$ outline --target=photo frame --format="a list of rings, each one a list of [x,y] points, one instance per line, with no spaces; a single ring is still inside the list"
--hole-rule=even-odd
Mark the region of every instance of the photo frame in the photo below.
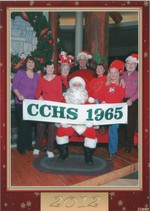
[[[143,179],[143,174],[147,175],[146,177],[148,183],[148,172],[149,164],[147,156],[142,154],[144,150],[148,150],[148,121],[144,110],[148,111],[148,108],[146,104],[148,97],[145,99],[144,91],[149,84],[148,75],[148,64],[147,60],[148,54],[148,45],[147,47],[148,40],[148,36],[142,31],[148,30],[145,19],[147,9],[146,2],[141,4],[137,2],[136,5],[131,5],[135,2],[126,3],[116,2],[116,5],[112,7],[111,3],[108,1],[107,5],[99,5],[97,1],[94,6],[89,5],[90,3],[86,2],[82,2],[81,7],[79,2],[71,2],[72,5],[66,8],[59,9],[58,5],[60,6],[59,0],[56,4],[59,4],[53,6],[53,2],[46,2],[42,4],[42,10],[49,11],[57,11],[62,10],[66,12],[71,10],[80,11],[87,11],[88,7],[89,11],[116,11],[120,10],[127,11],[134,11],[138,13],[139,20],[138,29],[138,52],[141,52],[140,57],[140,62],[139,69],[147,68],[147,72],[139,73],[139,80],[140,84],[139,93],[140,100],[139,107],[140,114],[139,115],[139,139],[140,141],[139,146],[140,150],[138,152],[138,162],[137,166],[139,173],[139,182],[138,186],[134,187],[107,187],[88,186],[86,182],[84,186],[71,186],[71,190],[79,193],[84,191],[87,192],[91,191],[94,192],[101,192],[105,191],[109,192],[111,210],[115,209],[119,207],[125,210],[129,210],[127,202],[125,206],[123,203],[116,204],[115,197],[119,199],[119,195],[121,190],[123,195],[124,191],[129,191],[130,195],[135,194],[140,196],[144,188],[147,195],[148,194],[147,189],[145,185],[147,183]],[[1,87],[7,97],[1,99],[7,104],[7,109],[2,106],[2,111],[5,111],[2,114],[2,136],[3,151],[1,151],[3,165],[2,168],[2,181],[5,181],[6,185],[6,194],[8,198],[12,196],[11,195],[13,190],[14,195],[18,196],[20,191],[26,195],[26,199],[28,200],[27,193],[30,192],[31,199],[32,197],[32,202],[39,201],[40,192],[59,192],[61,193],[70,190],[70,187],[42,187],[36,186],[32,187],[22,186],[19,187],[11,185],[11,165],[10,140],[11,121],[10,112],[10,101],[11,97],[10,88],[10,79],[9,75],[10,63],[10,48],[11,44],[10,39],[10,14],[15,11],[19,11],[21,7],[21,11],[28,11],[28,9],[31,11],[36,10],[40,11],[39,6],[39,2],[35,2],[38,6],[38,7],[28,7],[29,2],[24,4],[19,2],[19,8],[8,4],[2,2],[2,11],[5,11],[5,15],[7,22],[3,21],[2,26],[5,24],[8,26],[7,31],[7,41],[5,37],[5,45],[1,46],[3,47],[7,44],[7,50],[3,50],[7,53],[7,70],[2,77],[3,79]],[[11,204],[7,202],[3,204],[5,210],[9,210],[10,207],[14,209],[20,205],[20,207],[23,206],[23,199],[20,193],[20,197],[18,198],[18,202],[13,202],[13,198]],[[148,207],[148,202],[147,200],[149,196],[144,194],[143,200],[140,205],[139,202],[137,203],[137,207],[140,211],[140,208],[145,206],[146,210]],[[30,208],[30,206],[39,209],[38,205],[33,205],[33,203],[28,203],[24,206]],[[147,164],[147,169],[143,168],[143,163]],[[7,144],[4,143],[5,136],[7,140]],[[133,210],[136,205],[131,205]],[[2,56],[2,64],[6,64],[3,63],[4,59]],[[64,2],[66,5],[67,7],[67,2]],[[85,10],[84,5],[87,6]],[[4,114],[6,111],[6,117]],[[6,155],[6,161],[4,160]],[[2,190],[5,190],[4,186]],[[111,201],[115,201],[115,202],[111,203]],[[3,35],[1,39],[2,40],[4,35]],[[6,170],[6,176],[5,173],[5,168]],[[129,200],[127,198],[126,202]],[[49,6],[46,5],[49,3]],[[1,33],[3,29],[2,27]]]

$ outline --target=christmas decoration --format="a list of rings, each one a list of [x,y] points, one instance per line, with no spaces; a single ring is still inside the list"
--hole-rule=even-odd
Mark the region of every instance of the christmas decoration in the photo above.
[[[46,19],[42,12],[12,12],[11,17],[13,19],[18,16],[22,18],[26,21],[30,23],[30,24],[33,28],[33,31],[35,31],[38,42],[37,43],[37,47],[34,51],[30,52],[29,53],[36,58],[37,62],[37,70],[43,70],[44,66],[43,64],[52,60],[53,52],[53,38],[52,36],[50,24]],[[11,55],[11,70],[12,72],[16,71],[21,67],[23,60],[18,54],[14,54],[16,55]],[[59,53],[62,46],[61,45],[60,39],[57,39],[58,49],[58,51]]]
[[[67,64],[72,65],[75,63],[71,61],[75,58],[71,55],[67,55],[67,52],[63,51],[61,51],[59,55],[58,55],[60,60],[57,62],[62,63],[69,63]]]
[[[101,64],[100,63],[104,64],[108,59],[107,57],[100,58],[99,54],[95,53],[93,56],[94,59],[97,64]]]
[[[22,65],[22,61],[23,61],[21,57],[17,54],[11,54],[11,72],[16,72]]]

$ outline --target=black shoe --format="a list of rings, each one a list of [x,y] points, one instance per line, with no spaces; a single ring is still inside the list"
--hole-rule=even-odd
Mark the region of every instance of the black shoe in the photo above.
[[[115,154],[112,154],[110,152],[107,158],[107,160],[113,160],[115,158]]]
[[[25,148],[30,151],[34,150],[33,146],[30,146],[28,147]]]
[[[130,153],[132,150],[132,148],[130,147],[126,147],[125,149],[125,153]]]
[[[92,166],[90,165],[93,165],[93,161],[92,157],[85,157],[85,161],[88,165]]]
[[[68,156],[68,144],[62,144],[64,145],[59,145],[60,152],[60,156],[58,157],[58,161],[61,161],[65,160]]]
[[[93,160],[92,155],[93,149],[86,147],[85,148],[85,162],[89,165],[93,165]]]
[[[68,154],[63,154],[65,155],[61,155],[58,157],[58,161],[62,161],[66,159],[68,156]]]
[[[17,150],[21,155],[25,154],[25,149],[19,148],[17,148]]]

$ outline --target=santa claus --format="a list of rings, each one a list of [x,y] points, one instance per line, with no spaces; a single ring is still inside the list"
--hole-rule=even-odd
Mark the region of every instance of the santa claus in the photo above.
[[[94,164],[93,163],[92,155],[93,151],[96,147],[97,141],[96,134],[95,130],[91,124],[87,122],[85,125],[61,124],[57,131],[56,137],[56,141],[59,146],[60,152],[59,160],[65,160],[68,156],[68,150],[69,136],[71,136],[74,132],[74,131],[78,134],[83,136],[84,138],[84,148],[85,162],[90,165]],[[65,102],[71,104],[77,104],[77,105],[89,103],[94,103],[94,99],[88,97],[88,94],[85,88],[86,85],[84,80],[80,77],[76,77],[72,78],[69,82],[69,87],[64,96]]]

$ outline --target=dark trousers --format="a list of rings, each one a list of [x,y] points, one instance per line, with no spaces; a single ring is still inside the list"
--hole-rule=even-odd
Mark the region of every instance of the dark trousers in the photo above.
[[[37,135],[36,140],[35,149],[39,149],[40,150],[42,146],[43,143],[42,142],[44,135],[44,134],[47,128],[47,132],[46,139],[47,139],[46,144],[46,150],[49,151],[53,151],[54,149],[54,143],[55,139],[56,131],[55,123],[48,123],[42,122],[38,122],[37,125]]]
[[[32,146],[32,137],[33,127],[34,125],[32,121],[24,120],[23,119],[23,112],[22,105],[20,104],[16,104],[16,111],[18,119],[18,132],[17,149],[20,151],[24,151],[26,149],[30,149]]]
[[[119,139],[119,144],[128,148],[132,148],[134,143],[134,134],[137,129],[138,125],[138,100],[137,100],[133,102],[131,106],[128,106],[128,123],[126,124],[120,124],[118,133]],[[124,102],[128,101],[126,100],[128,99],[124,99]]]

